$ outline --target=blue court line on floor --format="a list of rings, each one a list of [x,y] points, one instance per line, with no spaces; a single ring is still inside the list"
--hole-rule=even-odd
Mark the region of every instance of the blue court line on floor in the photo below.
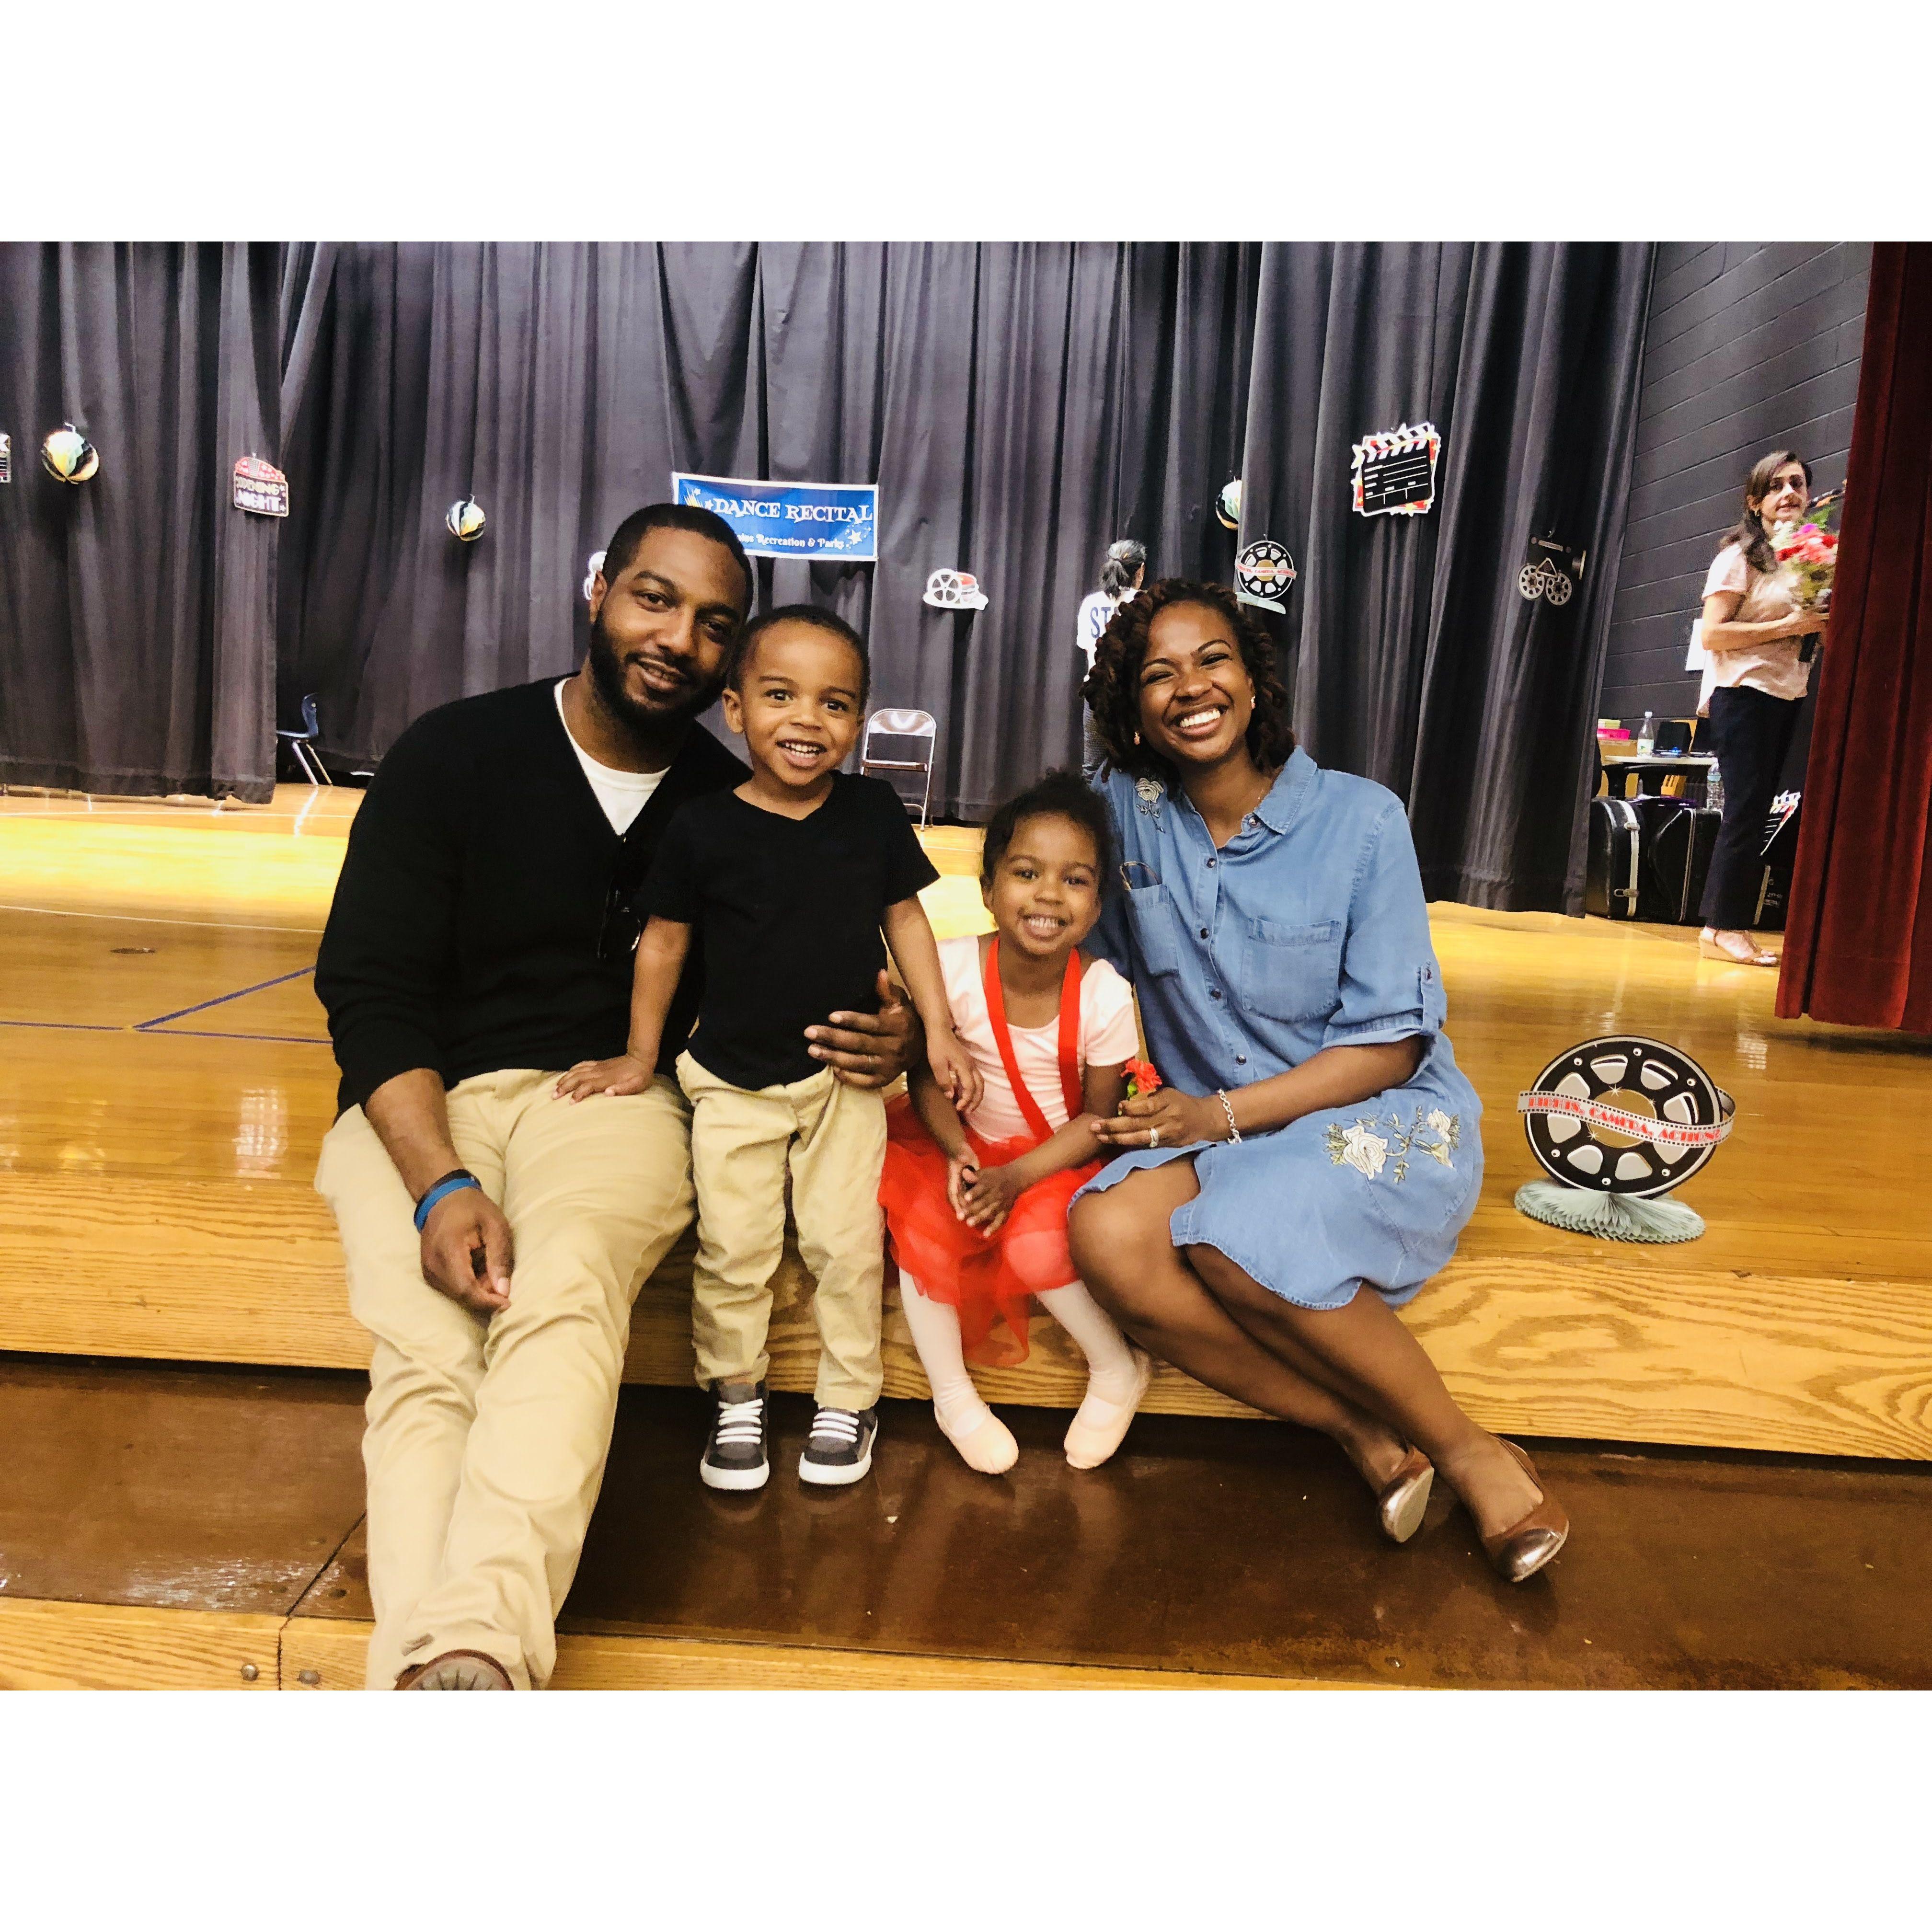
[[[149,1037],[249,1040],[284,1043],[310,1044],[326,1046],[332,1044],[326,1037],[314,1036],[280,1036],[172,1028],[158,1032],[151,1028],[77,1022],[34,1022],[0,1019],[0,1026],[34,1030],[110,1031],[118,1034],[139,1033]]]
[[[14,1020],[0,1020],[0,1025],[32,1029],[103,1030],[119,1032],[130,1030],[124,1027],[94,1023],[32,1022]]]
[[[310,965],[144,1022],[135,1023],[133,1030],[146,1031],[159,1028],[170,1021],[191,1015],[314,973],[315,968]]]
[[[328,1039],[317,1036],[267,1035],[172,1028],[160,1032],[150,1028],[136,1028],[152,1037],[168,1038],[193,1038],[296,1043],[328,1046],[331,1043]]]

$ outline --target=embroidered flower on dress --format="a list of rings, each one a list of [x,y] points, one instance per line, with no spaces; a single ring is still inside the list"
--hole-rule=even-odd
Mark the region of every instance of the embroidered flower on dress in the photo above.
[[[1434,1108],[1425,1119],[1418,1105],[1412,1120],[1406,1124],[1399,1114],[1387,1117],[1388,1138],[1373,1131],[1382,1122],[1378,1119],[1359,1119],[1347,1130],[1332,1122],[1324,1129],[1324,1144],[1334,1164],[1349,1164],[1369,1179],[1380,1178],[1387,1165],[1388,1180],[1398,1185],[1407,1179],[1410,1152],[1422,1152],[1453,1172],[1452,1156],[1460,1143],[1460,1118]],[[1426,1130],[1436,1136],[1432,1141],[1422,1137]],[[1396,1159],[1388,1163],[1391,1148]]]
[[[1355,1168],[1366,1178],[1375,1178],[1380,1174],[1387,1157],[1390,1142],[1371,1131],[1372,1123],[1359,1120],[1340,1136],[1343,1148],[1338,1159]]]

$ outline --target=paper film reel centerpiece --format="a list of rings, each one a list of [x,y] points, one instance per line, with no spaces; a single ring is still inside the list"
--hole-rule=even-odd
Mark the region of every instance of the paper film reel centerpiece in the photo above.
[[[971,574],[952,568],[938,568],[929,574],[922,600],[929,606],[941,608],[984,609],[989,602]]]
[[[1530,1148],[1551,1181],[1527,1183],[1515,1198],[1519,1210],[1546,1223],[1618,1239],[1668,1242],[1693,1238],[1704,1230],[1702,1219],[1685,1205],[1661,1198],[1698,1173],[1732,1129],[1735,1104],[1694,1060],[1668,1044],[1640,1036],[1608,1036],[1582,1042],[1553,1059],[1518,1100]]]
[[[1236,560],[1236,576],[1239,601],[1279,613],[1286,612],[1285,596],[1298,574],[1292,555],[1283,544],[1265,536],[1246,546]]]
[[[43,466],[52,477],[67,484],[77,485],[92,478],[99,469],[99,454],[85,435],[70,422],[46,435],[40,447]]]
[[[460,542],[469,543],[476,541],[482,535],[487,523],[486,514],[472,498],[466,497],[452,504],[445,515],[446,526]]]

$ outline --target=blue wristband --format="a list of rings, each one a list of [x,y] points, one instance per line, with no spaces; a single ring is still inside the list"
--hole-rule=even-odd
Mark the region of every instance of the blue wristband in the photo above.
[[[413,1219],[416,1231],[420,1234],[424,1231],[429,1214],[436,1204],[454,1192],[468,1189],[481,1189],[482,1183],[466,1170],[456,1170],[437,1181],[427,1191],[415,1208]]]

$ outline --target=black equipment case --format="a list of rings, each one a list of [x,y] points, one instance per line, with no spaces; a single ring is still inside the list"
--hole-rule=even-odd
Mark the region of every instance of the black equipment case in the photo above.
[[[1638,918],[1647,922],[1682,924],[1701,923],[1701,902],[1722,814],[1682,799],[1646,796],[1630,801],[1641,826]]]
[[[1641,824],[1634,801],[1613,796],[1594,798],[1589,807],[1585,904],[1586,913],[1617,921],[1637,919],[1640,885]]]

